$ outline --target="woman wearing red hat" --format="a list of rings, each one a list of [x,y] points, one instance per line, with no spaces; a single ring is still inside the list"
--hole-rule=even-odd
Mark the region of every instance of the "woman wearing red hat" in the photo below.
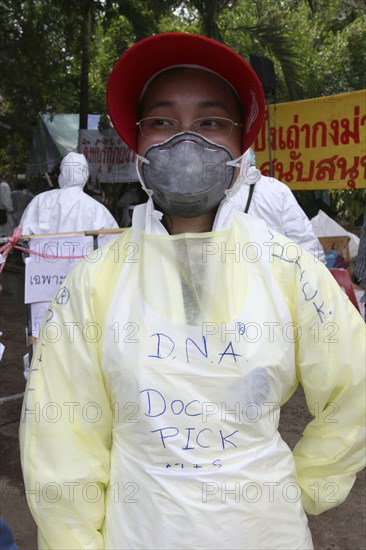
[[[293,242],[269,230],[263,221],[236,211],[233,199],[248,165],[244,156],[258,133],[264,118],[263,92],[254,71],[237,53],[210,38],[182,33],[169,33],[150,37],[133,46],[119,59],[108,82],[107,97],[109,112],[117,132],[138,153],[137,170],[149,202],[134,209],[132,228],[106,246],[99,260],[78,265],[52,303],[34,359],[24,402],[21,435],[23,469],[29,504],[39,528],[40,548],[173,549],[309,549],[313,546],[305,512],[315,515],[344,501],[363,462],[361,426],[363,418],[362,377],[363,321],[326,269]],[[292,453],[278,433],[280,407],[292,394],[301,382],[314,418]]]

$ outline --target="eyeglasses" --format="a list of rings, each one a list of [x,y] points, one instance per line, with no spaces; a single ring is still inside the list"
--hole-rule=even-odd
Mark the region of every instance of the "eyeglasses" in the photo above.
[[[236,123],[229,119],[220,117],[204,117],[193,120],[191,126],[191,131],[208,138],[225,138],[230,136],[233,128],[233,126],[242,127],[242,124]],[[142,119],[135,125],[139,127],[142,136],[147,137],[159,136],[166,139],[172,136],[180,131],[179,128],[181,124],[179,120],[163,117],[149,117]]]

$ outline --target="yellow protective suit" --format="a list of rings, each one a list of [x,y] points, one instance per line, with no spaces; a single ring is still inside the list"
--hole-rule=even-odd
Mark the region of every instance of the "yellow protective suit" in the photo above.
[[[28,502],[39,529],[40,548],[49,549],[306,549],[313,548],[305,511],[315,515],[344,501],[363,463],[364,351],[365,333],[363,320],[323,265],[287,238],[270,233],[263,222],[228,209],[220,227],[209,233],[169,236],[151,212],[151,205],[137,207],[136,219],[146,211],[148,222],[134,221],[133,227],[74,269],[54,299],[41,331],[24,401],[21,425],[21,456]],[[310,411],[315,415],[292,454],[277,431],[281,404],[291,396],[299,382],[303,385]]]

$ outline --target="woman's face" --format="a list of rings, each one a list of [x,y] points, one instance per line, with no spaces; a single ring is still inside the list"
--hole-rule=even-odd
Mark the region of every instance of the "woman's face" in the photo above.
[[[179,132],[192,131],[192,124],[193,120],[205,117],[220,117],[229,119],[236,123],[241,123],[239,101],[230,86],[219,77],[204,70],[183,68],[164,73],[157,77],[149,86],[143,100],[140,118],[153,117],[164,117],[179,120]],[[233,126],[230,136],[212,139],[217,143],[229,149],[234,159],[241,155],[241,147],[242,129],[238,126]],[[160,143],[162,139],[160,134],[145,136],[139,132],[138,141],[138,153],[142,156],[150,145]]]

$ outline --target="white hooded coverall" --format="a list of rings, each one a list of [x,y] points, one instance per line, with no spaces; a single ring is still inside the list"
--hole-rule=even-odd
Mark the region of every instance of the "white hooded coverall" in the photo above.
[[[96,229],[118,228],[118,224],[105,206],[88,195],[83,190],[89,176],[89,170],[87,161],[84,155],[72,152],[66,155],[62,161],[60,170],[59,181],[60,188],[44,192],[34,197],[27,207],[20,221],[23,235],[83,231]]]
[[[325,267],[300,247],[280,235],[271,233],[263,222],[235,210],[228,199],[221,203],[212,232],[168,235],[150,201],[135,208],[132,227],[76,267],[56,295],[45,318],[27,386],[21,421],[21,456],[28,502],[39,529],[40,549],[311,549],[312,543],[305,511],[314,515],[344,502],[363,463],[364,348],[365,332],[363,320]],[[280,407],[302,383],[309,408],[314,416],[292,454],[278,432]]]
[[[14,220],[13,205],[11,197],[11,190],[10,186],[7,181],[0,181],[0,208],[5,210],[7,219],[6,222],[0,225],[0,237],[10,237],[14,229]]]
[[[247,169],[247,175],[239,189],[232,199],[240,210],[244,212],[248,200],[250,187],[254,185],[254,190],[250,204],[247,213],[264,220],[270,229],[280,233],[300,245],[321,261],[325,263],[325,258],[323,249],[313,230],[312,224],[298,203],[290,188],[285,184],[275,178],[262,175],[258,169],[252,166]]]

